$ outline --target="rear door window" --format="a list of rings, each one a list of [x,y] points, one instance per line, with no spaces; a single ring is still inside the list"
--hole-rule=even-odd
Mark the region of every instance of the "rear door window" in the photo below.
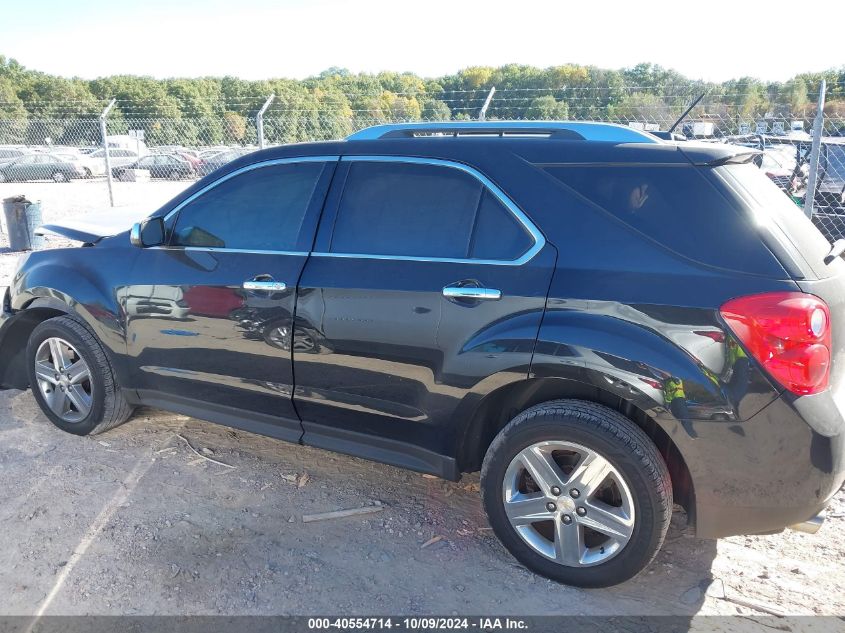
[[[761,241],[749,219],[701,172],[703,168],[681,165],[598,165],[594,166],[572,165],[544,165],[544,169],[551,175],[598,207],[665,247],[685,257],[711,266],[759,274],[783,273]]]
[[[332,236],[330,251],[336,253],[406,257],[511,261],[517,259],[533,246],[533,239],[524,227],[491,191],[472,175],[456,168],[441,165],[382,161],[354,161],[350,166]]]

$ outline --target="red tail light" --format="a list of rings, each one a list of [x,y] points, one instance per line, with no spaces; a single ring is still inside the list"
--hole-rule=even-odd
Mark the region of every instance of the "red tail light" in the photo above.
[[[721,314],[733,332],[745,347],[772,377],[794,394],[803,395],[817,393],[827,388],[829,380],[831,357],[831,329],[829,308],[824,301],[813,295],[791,292],[752,295],[731,300],[722,306]]]

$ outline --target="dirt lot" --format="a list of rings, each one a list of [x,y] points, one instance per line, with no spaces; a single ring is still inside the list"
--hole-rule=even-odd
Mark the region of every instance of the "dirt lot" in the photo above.
[[[697,540],[684,528],[685,516],[677,511],[663,551],[643,575],[617,588],[586,591],[560,586],[534,576],[517,565],[491,534],[479,503],[477,475],[455,484],[367,461],[280,442],[185,417],[143,409],[125,426],[94,438],[78,438],[56,430],[39,411],[29,392],[0,392],[0,488],[7,491],[0,507],[0,614],[371,614],[375,613],[592,614],[760,614],[770,610],[791,614],[845,614],[845,491],[834,498],[825,527],[815,536],[789,532],[769,537],[738,537],[716,541]],[[43,201],[45,220],[104,207],[103,189],[94,183],[0,186],[0,197],[21,193]],[[119,200],[152,209],[181,188],[184,183],[120,184]],[[304,524],[302,514],[360,507],[374,508],[373,514]],[[0,254],[0,285],[6,284],[16,255]]]

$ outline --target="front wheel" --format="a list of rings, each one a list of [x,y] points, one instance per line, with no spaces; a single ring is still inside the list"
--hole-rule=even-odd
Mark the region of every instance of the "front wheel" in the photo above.
[[[35,327],[28,342],[27,355],[30,383],[35,399],[46,416],[60,429],[79,435],[96,434],[119,425],[131,416],[132,409],[118,386],[111,364],[100,342],[84,324],[69,316],[62,316],[46,320]]]
[[[671,518],[672,502],[671,481],[665,464],[649,437],[629,419],[606,406],[575,400],[562,400],[537,405],[516,416],[497,436],[486,453],[481,473],[483,504],[495,533],[514,557],[536,573],[565,584],[586,587],[604,587],[624,582],[642,571],[655,556],[664,539]]]

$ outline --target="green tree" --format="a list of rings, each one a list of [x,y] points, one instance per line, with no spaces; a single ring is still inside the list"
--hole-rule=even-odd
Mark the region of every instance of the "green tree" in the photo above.
[[[246,118],[237,112],[228,111],[223,114],[224,126],[224,138],[227,143],[242,143],[246,135]]]
[[[549,120],[564,120],[568,118],[568,107],[567,103],[558,101],[552,96],[547,95],[533,99],[526,110],[525,115],[528,119]]]

